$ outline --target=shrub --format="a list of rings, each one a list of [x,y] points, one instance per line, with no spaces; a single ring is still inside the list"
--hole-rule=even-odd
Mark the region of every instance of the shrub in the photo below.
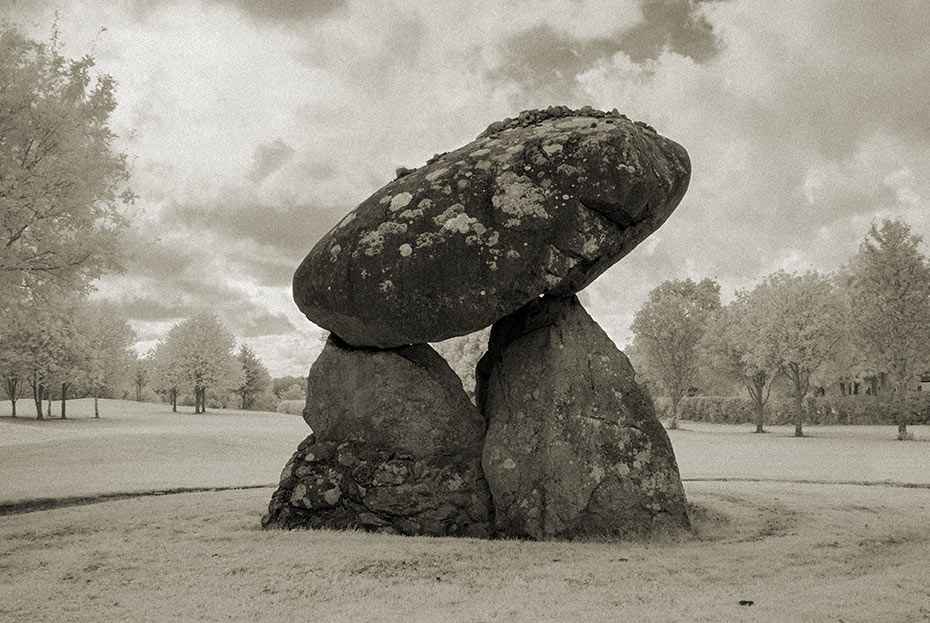
[[[282,400],[276,405],[275,411],[281,413],[285,413],[293,415],[302,415],[305,404],[305,400]]]
[[[903,405],[891,395],[877,397],[868,395],[809,397],[804,402],[803,423],[811,425],[891,425],[903,420],[909,424],[930,424],[930,393],[915,392],[908,395],[906,403],[907,413],[902,412]],[[690,421],[725,424],[749,424],[755,421],[754,405],[748,397],[695,396],[682,398],[679,404],[679,418]],[[792,398],[769,400],[765,410],[765,423],[775,425],[793,424],[795,416],[795,405]],[[658,417],[668,418],[671,408],[671,401],[666,396],[653,399]]]

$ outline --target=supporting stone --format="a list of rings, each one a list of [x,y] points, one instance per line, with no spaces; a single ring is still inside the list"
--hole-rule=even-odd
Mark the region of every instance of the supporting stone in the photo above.
[[[633,369],[627,358],[574,298],[540,298],[493,325],[488,352],[478,364],[477,405],[489,422],[483,453],[483,467],[495,504],[495,526],[499,536],[551,539],[594,537],[646,538],[688,530],[690,525],[684,492],[670,441],[657,418],[647,392],[635,382]]]
[[[489,492],[479,464],[485,423],[462,389],[461,382],[445,361],[428,345],[417,345],[384,350],[351,348],[332,335],[308,375],[308,395],[304,416],[314,433],[302,442],[286,466],[262,523],[264,527],[360,529],[415,535],[454,535],[489,536],[491,524]]]

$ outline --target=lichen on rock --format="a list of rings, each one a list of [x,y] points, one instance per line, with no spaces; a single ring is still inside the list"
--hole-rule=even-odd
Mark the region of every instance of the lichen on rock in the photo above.
[[[294,300],[309,319],[354,345],[386,347],[435,341],[476,331],[543,294],[564,296],[579,291],[661,225],[682,198],[691,173],[686,150],[642,124],[636,124],[616,112],[551,107],[527,112],[488,127],[475,141],[436,157],[378,190],[316,244],[294,275]],[[378,285],[385,279],[364,279],[346,286],[345,275],[384,275],[394,284],[389,305]],[[573,260],[550,264],[552,246]],[[492,285],[495,296],[479,295]]]

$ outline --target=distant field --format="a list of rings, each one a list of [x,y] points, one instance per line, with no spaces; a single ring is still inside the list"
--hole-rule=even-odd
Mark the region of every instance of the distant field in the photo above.
[[[37,421],[32,417],[9,418],[9,402],[0,404],[0,503],[33,498],[69,496],[184,487],[218,487],[275,484],[286,461],[310,430],[300,417],[277,413],[218,410],[196,415],[187,407],[174,414],[168,405],[105,400],[100,401],[101,420],[93,419],[93,400],[83,399],[68,402],[69,419]],[[27,416],[29,404],[20,400],[18,414]]]
[[[930,427],[912,427],[919,441],[897,442],[892,427],[808,427],[809,438],[795,439],[787,426],[759,436],[751,428],[685,423],[684,429],[670,432],[695,520],[695,534],[680,541],[646,545],[623,543],[544,543],[396,537],[348,532],[264,532],[258,527],[272,488],[191,493],[137,498],[0,516],[0,621],[279,621],[283,620],[440,622],[445,621],[930,621],[930,441]],[[229,487],[271,484],[308,429],[299,416],[239,411],[172,414],[167,406],[105,401],[101,420],[88,419],[90,401],[74,401],[73,420],[38,422],[0,417],[0,504],[27,499],[189,487]]]

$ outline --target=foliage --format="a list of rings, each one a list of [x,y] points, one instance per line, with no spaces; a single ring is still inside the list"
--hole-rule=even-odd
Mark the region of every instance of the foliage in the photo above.
[[[77,332],[83,348],[82,380],[95,398],[111,394],[117,385],[128,378],[137,359],[132,348],[136,336],[125,319],[121,317],[111,305],[101,302],[88,304],[81,309],[76,319],[78,326]]]
[[[279,400],[294,400],[303,401],[306,393],[307,381],[306,377],[288,376],[274,378],[272,381],[272,394]]]
[[[689,279],[665,281],[650,292],[646,303],[637,311],[631,328],[634,334],[634,351],[638,357],[637,372],[647,379],[656,382],[672,400],[672,428],[676,425],[678,403],[698,378],[699,362],[697,346],[704,333],[711,314],[720,308],[719,285],[711,279],[705,279],[698,283]]]
[[[242,382],[234,391],[240,398],[241,410],[255,409],[259,398],[268,391],[271,385],[271,377],[267,370],[249,346],[242,345],[236,356],[241,366],[242,372]]]
[[[791,383],[795,403],[795,434],[803,437],[803,400],[812,388],[811,379],[833,353],[842,334],[844,311],[830,281],[816,273],[790,274],[780,271],[770,275],[745,296],[757,315],[758,323],[753,326],[759,337],[752,342],[751,360],[759,365],[766,361]]]
[[[703,362],[709,370],[713,370],[722,376],[728,376],[738,379],[753,403],[757,433],[764,431],[765,412],[764,408],[769,398],[775,376],[778,372],[778,364],[771,349],[761,347],[759,342],[766,319],[766,310],[761,298],[752,297],[747,291],[739,291],[734,301],[717,312],[711,320],[699,347]]]
[[[462,381],[463,387],[470,397],[474,400],[475,384],[475,373],[478,361],[487,350],[487,345],[490,333],[490,327],[479,331],[463,336],[448,339],[432,345],[439,354],[446,360]]]
[[[113,150],[115,136],[108,127],[109,116],[115,108],[114,81],[104,74],[92,80],[93,57],[85,56],[76,62],[61,57],[57,37],[47,44],[30,40],[13,27],[0,23],[0,292],[5,296],[18,288],[55,284],[69,290],[83,287],[103,272],[118,265],[118,236],[125,223],[121,209],[133,200],[131,193],[123,188],[128,177],[126,156]]]
[[[803,404],[805,422],[812,425],[887,425],[896,423],[904,415],[899,412],[903,404],[889,396],[862,395],[809,397]],[[754,422],[756,415],[755,406],[752,400],[745,397],[696,396],[683,398],[679,405],[679,418],[689,421],[718,424],[745,424]],[[766,417],[770,423],[778,425],[792,424],[795,420],[795,405],[793,399],[785,400],[772,400],[766,407]],[[913,394],[907,405],[909,411],[906,415],[913,424],[930,424],[930,392]],[[664,397],[654,398],[657,413],[667,414],[671,407],[669,398]]]
[[[281,413],[285,413],[293,415],[302,415],[306,403],[305,400],[282,400],[275,406],[275,411]]]
[[[880,227],[873,225],[846,270],[846,277],[854,336],[866,359],[881,371],[888,373],[893,389],[902,397],[930,368],[930,265],[919,248],[922,239],[901,221],[885,220]],[[901,420],[901,433],[905,430],[907,420]]]
[[[209,312],[203,312],[177,324],[170,330],[165,340],[157,346],[154,354],[156,382],[159,388],[172,394],[173,402],[177,399],[178,390],[187,387],[194,391],[196,413],[205,411],[207,390],[212,389],[218,392],[234,390],[242,384],[242,367],[233,354],[235,347],[235,338],[222,324],[216,315]]]

